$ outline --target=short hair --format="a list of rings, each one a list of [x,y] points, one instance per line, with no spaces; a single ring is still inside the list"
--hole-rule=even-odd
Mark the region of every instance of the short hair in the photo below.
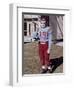
[[[42,20],[46,21],[46,26],[49,26],[49,16],[43,15],[39,18]]]
[[[42,16],[40,19],[40,20],[45,22],[45,26],[47,26],[46,22],[46,18]]]
[[[46,20],[45,16],[41,16],[41,18],[40,19],[44,21],[46,21]]]

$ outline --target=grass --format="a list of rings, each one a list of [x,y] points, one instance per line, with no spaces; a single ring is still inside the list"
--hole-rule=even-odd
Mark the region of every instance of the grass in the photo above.
[[[24,53],[23,66],[23,70],[22,68],[23,74],[40,74],[40,70],[41,66],[39,57],[38,52],[38,42],[36,41],[37,42],[28,43],[24,44]],[[57,61],[57,63],[59,62],[57,60],[61,60],[59,59],[55,59],[56,58],[62,57],[63,55],[63,47],[57,46],[54,44],[52,44],[51,49],[50,59],[51,59],[53,63],[54,59],[56,60],[54,61]],[[61,63],[54,69],[53,73],[62,73],[63,71],[63,64]],[[56,64],[56,65],[57,65],[58,64]]]

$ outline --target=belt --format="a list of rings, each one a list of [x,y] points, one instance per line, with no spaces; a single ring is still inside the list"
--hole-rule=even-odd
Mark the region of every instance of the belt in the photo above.
[[[45,42],[39,41],[39,44],[45,44],[49,42],[47,41]]]

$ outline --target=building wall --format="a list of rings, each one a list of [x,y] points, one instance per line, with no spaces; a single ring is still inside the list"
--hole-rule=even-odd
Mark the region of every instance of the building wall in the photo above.
[[[58,39],[62,39],[63,37],[63,19],[62,18],[63,16],[50,15],[49,18],[50,16],[49,21],[51,23],[49,23],[52,28],[52,39],[54,40]]]
[[[62,17],[64,16],[51,15],[47,16],[46,17],[47,23],[47,27],[48,25],[52,27],[52,40],[61,39],[63,38],[63,21]],[[27,35],[24,36],[32,36],[32,33],[37,30],[37,28],[41,27],[40,26],[39,17],[39,15],[24,15],[24,17],[26,20],[27,21],[23,21],[27,23],[27,27],[25,31],[27,31]],[[35,21],[34,19],[39,19]],[[28,20],[29,18],[30,20],[31,21]],[[42,17],[42,16],[41,15],[41,17]]]

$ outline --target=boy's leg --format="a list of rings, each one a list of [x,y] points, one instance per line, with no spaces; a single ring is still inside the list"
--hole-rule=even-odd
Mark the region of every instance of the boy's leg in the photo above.
[[[45,49],[45,63],[48,69],[48,70],[52,70],[51,66],[50,57],[50,52],[49,54],[47,53],[48,45],[46,42]]]
[[[44,66],[45,65],[44,54],[44,50],[42,49],[44,49],[42,44],[39,44],[39,54],[41,65]]]
[[[47,66],[51,65],[50,58],[50,53],[49,55],[46,51],[45,56],[45,63]]]
[[[47,69],[45,65],[45,61],[44,50],[44,45],[40,44],[39,45],[39,54],[41,65],[41,69],[42,67],[41,73],[46,73],[47,71]]]
[[[45,64],[48,66],[50,63],[50,54],[47,53],[48,48],[48,44],[46,42],[44,50],[45,60]]]

